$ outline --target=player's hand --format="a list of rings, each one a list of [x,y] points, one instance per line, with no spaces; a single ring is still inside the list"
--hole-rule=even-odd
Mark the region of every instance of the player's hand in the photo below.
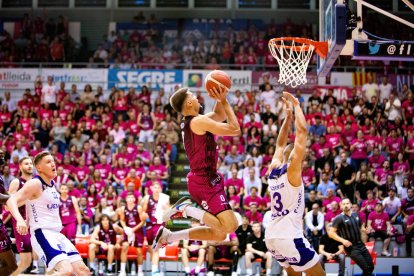
[[[223,102],[227,100],[227,95],[228,89],[226,87],[220,86],[220,88],[218,89],[215,87],[213,87],[210,91],[211,95],[212,93],[212,98],[217,100],[219,102]]]
[[[297,105],[299,105],[299,100],[294,96],[290,93],[285,91],[283,93],[283,97],[287,100],[291,102],[294,106]]]
[[[332,254],[328,254],[327,259],[328,261],[333,259],[333,255]]]
[[[27,235],[28,233],[28,228],[27,223],[23,220],[19,220],[18,222],[17,220],[16,226],[17,230],[20,235]]]
[[[352,244],[350,241],[346,240],[343,242],[343,244],[345,247],[349,247],[353,245]]]
[[[286,118],[287,120],[291,120],[293,118],[293,114],[292,110],[291,105],[287,100],[288,99],[286,99],[282,97],[283,98],[281,98],[286,108]]]

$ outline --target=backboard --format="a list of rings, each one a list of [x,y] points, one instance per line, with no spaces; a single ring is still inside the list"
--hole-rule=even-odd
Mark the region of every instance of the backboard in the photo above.
[[[346,8],[344,0],[319,0],[319,41],[328,41],[328,55],[324,60],[318,56],[317,72],[319,77],[326,77],[329,73],[335,62],[340,55],[343,48],[344,48],[346,41]]]

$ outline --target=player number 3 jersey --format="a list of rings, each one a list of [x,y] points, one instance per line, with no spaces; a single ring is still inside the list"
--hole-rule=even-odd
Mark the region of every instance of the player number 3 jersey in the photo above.
[[[286,164],[272,170],[268,178],[268,188],[271,198],[271,220],[266,230],[266,239],[278,238],[283,239],[303,237],[303,225],[304,203],[304,190],[303,185],[296,187],[293,186],[289,183],[287,175],[287,164]]]

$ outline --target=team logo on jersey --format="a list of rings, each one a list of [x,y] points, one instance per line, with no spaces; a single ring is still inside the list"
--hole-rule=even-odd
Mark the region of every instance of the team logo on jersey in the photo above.
[[[209,208],[209,207],[206,201],[202,201],[201,204],[201,206],[204,208],[202,209],[208,210]]]

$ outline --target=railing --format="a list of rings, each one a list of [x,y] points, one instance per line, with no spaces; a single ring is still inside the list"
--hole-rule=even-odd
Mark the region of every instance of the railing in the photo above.
[[[96,63],[74,62],[15,62],[11,63],[7,62],[0,62],[0,68],[64,68],[68,69],[75,68],[88,68],[92,69],[95,68],[126,69],[146,69],[144,70],[153,69],[211,69],[212,64],[186,64],[182,63],[178,64],[154,63],[138,63],[132,64],[131,68],[127,68],[121,63],[118,68],[112,64]],[[405,62],[402,66],[395,65],[367,66],[358,66],[354,65],[340,66],[335,66],[331,71],[340,72],[374,72],[388,74],[410,74],[414,73],[414,63]],[[217,67],[221,69],[242,70],[260,71],[267,70],[271,71],[274,70],[278,70],[278,65],[269,65],[257,64],[253,65],[249,64],[217,64]],[[308,72],[316,72],[317,66],[315,65],[308,65]]]

